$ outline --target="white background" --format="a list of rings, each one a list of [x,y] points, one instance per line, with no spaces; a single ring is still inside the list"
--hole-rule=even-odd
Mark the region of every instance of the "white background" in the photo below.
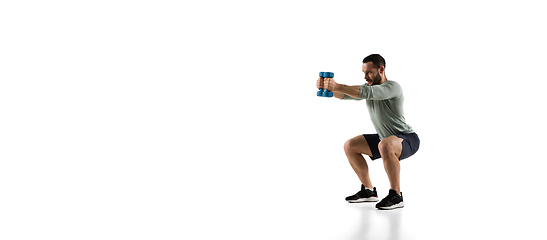
[[[455,1],[449,4],[444,1],[295,1],[3,1],[0,5],[0,237],[4,239],[464,239],[500,238],[545,239],[542,221],[545,211],[545,87],[546,45],[544,3],[537,1]],[[337,82],[352,85],[364,84],[360,60],[372,53],[381,53],[387,61],[387,78],[399,82],[404,90],[406,119],[422,139],[419,153],[401,162],[405,209],[377,213],[372,204],[348,205],[342,198],[355,193],[360,186],[343,153],[343,142],[358,134],[375,132],[363,103],[315,97],[315,83],[319,71],[332,71]],[[390,187],[381,162],[369,162],[370,173],[382,199]]]

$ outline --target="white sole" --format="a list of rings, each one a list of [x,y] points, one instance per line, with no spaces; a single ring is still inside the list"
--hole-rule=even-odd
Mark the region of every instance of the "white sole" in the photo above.
[[[379,207],[379,209],[385,210],[389,210],[393,209],[400,208],[404,207],[404,202],[400,202],[400,203],[392,205],[393,206],[383,207]]]
[[[348,200],[348,202],[352,203],[369,202],[376,202],[378,201],[378,197],[371,197],[367,198],[362,198],[355,200]]]

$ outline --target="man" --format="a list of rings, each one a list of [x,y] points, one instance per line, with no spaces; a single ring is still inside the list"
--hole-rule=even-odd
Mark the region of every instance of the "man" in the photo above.
[[[384,58],[378,54],[373,54],[364,58],[362,68],[367,84],[354,86],[349,86],[337,83],[331,78],[318,78],[317,87],[327,89],[332,92],[336,98],[346,100],[365,100],[371,120],[378,134],[365,134],[349,139],[344,146],[345,153],[353,169],[362,183],[360,192],[346,198],[347,202],[374,202],[378,201],[377,189],[373,186],[369,176],[367,163],[362,154],[368,155],[373,160],[383,158],[384,167],[389,179],[391,188],[387,197],[375,205],[379,209],[392,209],[404,207],[403,199],[400,187],[400,160],[407,158],[416,153],[420,145],[420,141],[417,135],[405,121],[403,109],[404,98],[401,86],[396,81],[390,81],[386,78],[385,69],[386,64]]]

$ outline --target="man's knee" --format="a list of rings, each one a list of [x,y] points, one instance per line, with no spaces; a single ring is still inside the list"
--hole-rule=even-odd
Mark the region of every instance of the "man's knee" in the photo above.
[[[352,154],[356,153],[363,154],[370,156],[372,155],[370,148],[364,136],[360,135],[362,136],[357,136],[351,139],[347,140],[344,144],[344,150],[346,154]]]
[[[394,154],[399,156],[401,154],[402,150],[402,141],[404,140],[395,136],[391,136],[386,138],[381,141],[380,142],[378,146],[379,151],[382,156],[392,155]]]
[[[347,153],[360,153],[363,144],[361,140],[360,142],[359,139],[353,138],[351,138],[344,143],[344,151]]]
[[[344,144],[344,151],[347,153],[351,153],[355,152],[355,144],[353,140],[354,139],[351,139],[347,140]]]

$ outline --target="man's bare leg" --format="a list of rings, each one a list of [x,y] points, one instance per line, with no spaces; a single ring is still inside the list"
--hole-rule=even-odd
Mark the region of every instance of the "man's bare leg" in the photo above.
[[[368,144],[364,136],[363,135],[359,135],[347,141],[344,145],[344,150],[348,159],[350,164],[364,186],[368,188],[373,188],[370,178],[368,170],[368,166],[365,159],[362,154],[365,154],[372,157],[372,153]]]
[[[402,152],[402,144],[403,139],[399,138],[396,136],[391,136],[382,140],[379,144],[379,148],[383,161],[385,170],[388,176],[390,184],[391,189],[395,190],[399,195],[401,194],[400,183],[400,165],[399,158]]]

